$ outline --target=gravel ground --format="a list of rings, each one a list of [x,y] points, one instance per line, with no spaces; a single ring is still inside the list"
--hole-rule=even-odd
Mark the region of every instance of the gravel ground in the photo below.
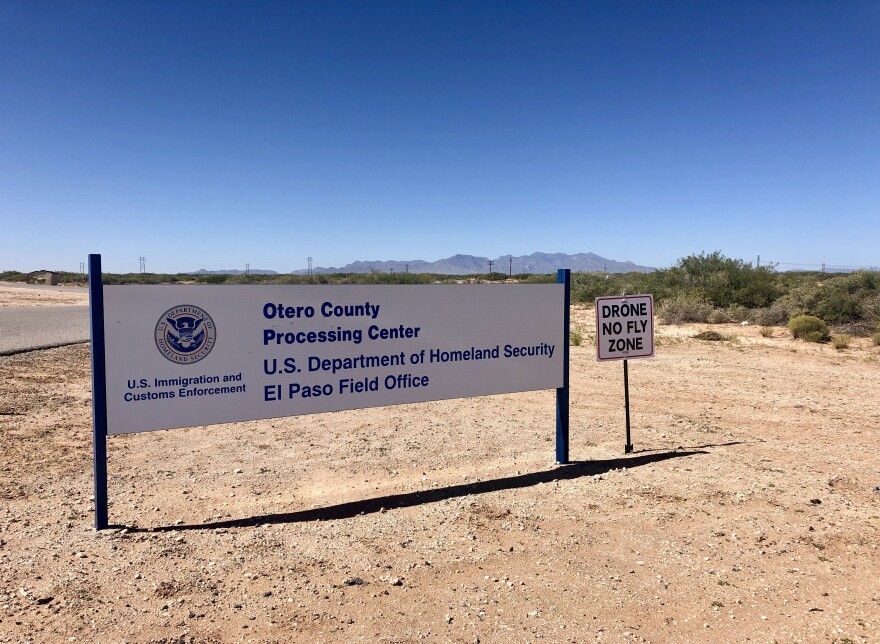
[[[593,313],[577,306],[572,313],[587,342],[572,349],[572,465],[553,465],[554,393],[535,392],[119,436],[108,440],[112,531],[93,531],[88,350],[85,344],[0,358],[0,642],[586,642],[876,642],[880,634],[880,404],[880,350],[859,339],[846,351],[794,341],[782,329],[765,339],[752,327],[712,326],[729,339],[714,343],[692,339],[704,326],[658,327],[657,358],[630,363],[634,454],[624,456],[622,369],[620,364],[598,364],[589,341]]]

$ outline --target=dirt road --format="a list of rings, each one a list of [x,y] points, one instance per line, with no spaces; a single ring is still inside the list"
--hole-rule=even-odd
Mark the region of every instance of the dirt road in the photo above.
[[[87,306],[34,306],[30,307],[0,307],[0,356],[38,348],[55,347],[89,341],[89,319]]]

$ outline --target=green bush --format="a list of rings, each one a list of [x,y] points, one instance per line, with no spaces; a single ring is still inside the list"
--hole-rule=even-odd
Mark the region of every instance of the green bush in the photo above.
[[[875,346],[880,346],[880,332],[879,332],[872,335],[871,338],[872,341]]]
[[[707,255],[703,253],[682,258],[674,267],[664,272],[665,280],[677,290],[688,288],[697,291],[710,303],[717,307],[730,307],[734,305],[751,308],[768,306],[781,294],[775,282],[775,274],[772,267],[763,267],[755,268],[742,260],[730,259],[717,251]]]
[[[809,342],[818,342],[826,336],[828,329],[827,324],[818,317],[807,315],[801,315],[789,320],[788,328],[793,337],[803,339]]]
[[[852,339],[852,336],[848,334],[835,334],[832,338],[832,343],[835,349],[840,350],[848,348]]]
[[[582,342],[582,337],[580,331],[576,328],[570,326],[569,336],[570,334],[570,346],[580,346]]]

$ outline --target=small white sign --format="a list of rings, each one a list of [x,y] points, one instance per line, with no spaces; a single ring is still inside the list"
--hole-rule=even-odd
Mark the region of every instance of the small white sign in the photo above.
[[[104,286],[108,433],[115,434],[521,391],[558,388],[563,385],[564,285],[259,286]]]
[[[595,306],[597,333],[597,361],[606,361],[654,357],[653,295],[638,295],[606,297],[598,297],[595,301]]]

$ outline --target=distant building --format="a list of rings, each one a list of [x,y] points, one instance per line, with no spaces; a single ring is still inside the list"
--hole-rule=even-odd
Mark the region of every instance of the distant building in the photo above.
[[[38,270],[28,274],[26,280],[27,284],[57,285],[60,280],[60,274],[56,272],[44,270]]]

